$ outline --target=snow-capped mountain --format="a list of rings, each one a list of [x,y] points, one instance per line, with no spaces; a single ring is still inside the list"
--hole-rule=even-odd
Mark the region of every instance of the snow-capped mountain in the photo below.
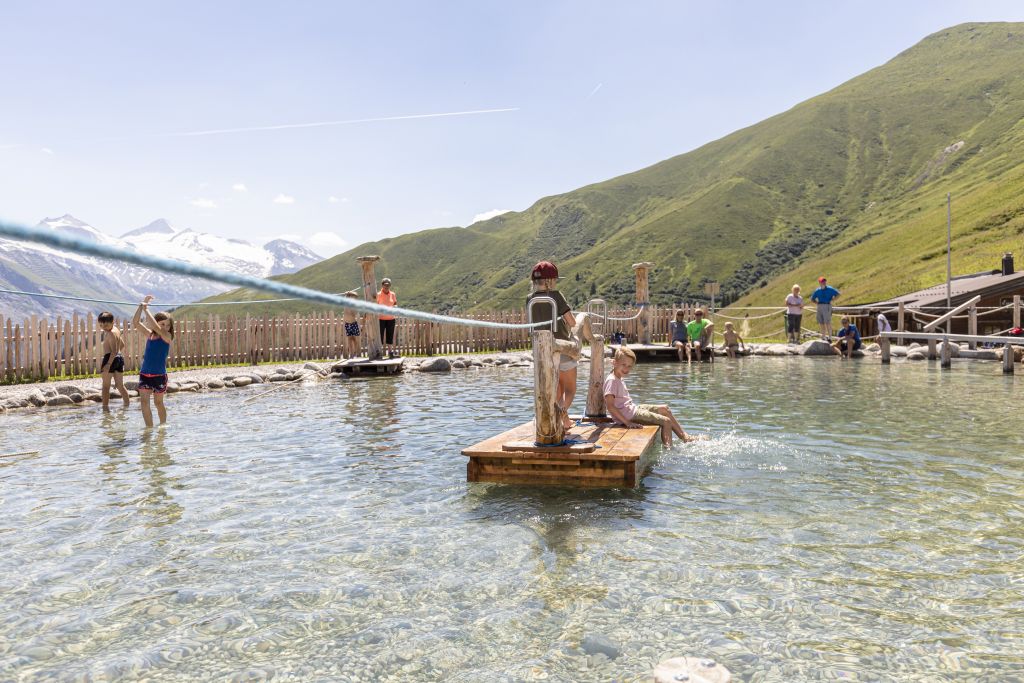
[[[0,288],[51,294],[73,295],[105,300],[136,301],[146,294],[153,294],[158,302],[183,303],[194,301],[228,289],[219,283],[160,272],[134,265],[66,252],[35,244],[0,239]],[[283,240],[275,240],[261,247],[242,241],[175,227],[161,219],[115,238],[70,215],[45,219],[36,227],[71,233],[78,237],[110,245],[237,273],[260,277],[292,272],[323,259],[301,245]],[[15,318],[33,314],[64,314],[88,310],[98,305],[77,301],[31,297],[0,293],[0,314]],[[108,305],[111,310],[127,314],[129,310]]]

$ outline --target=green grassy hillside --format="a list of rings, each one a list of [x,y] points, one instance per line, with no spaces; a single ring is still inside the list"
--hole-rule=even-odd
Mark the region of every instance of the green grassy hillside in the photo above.
[[[376,274],[392,276],[402,305],[447,311],[518,307],[525,296],[530,265],[544,257],[554,261],[567,278],[561,288],[576,305],[595,295],[617,303],[629,303],[633,292],[632,262],[648,260],[658,264],[651,278],[651,301],[662,303],[703,298],[703,282],[721,281],[724,299],[741,304],[777,304],[795,280],[810,288],[821,271],[844,289],[844,301],[871,300],[935,283],[944,277],[945,193],[954,193],[957,272],[996,267],[1002,250],[1020,250],[1024,211],[1020,165],[1024,152],[1024,24],[963,24],[933,35],[883,65],[794,108],[693,151],[630,174],[540,200],[523,212],[509,213],[469,227],[430,230],[363,245],[280,280],[328,291],[348,290],[359,282],[358,255],[381,254]],[[233,311],[278,312],[321,308],[299,304],[253,304]],[[236,290],[210,300],[266,298],[256,293]]]

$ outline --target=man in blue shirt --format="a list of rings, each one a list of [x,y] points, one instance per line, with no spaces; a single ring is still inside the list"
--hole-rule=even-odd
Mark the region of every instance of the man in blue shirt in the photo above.
[[[862,345],[861,337],[855,325],[852,324],[847,316],[843,316],[841,319],[842,326],[838,333],[837,341],[833,345],[833,351],[843,358],[851,358],[853,350],[859,350]]]
[[[810,298],[817,304],[816,315],[816,319],[821,333],[827,340],[831,340],[832,332],[831,320],[832,314],[832,301],[840,295],[839,291],[832,287],[827,285],[826,278],[822,276],[818,278],[819,286],[812,294]]]

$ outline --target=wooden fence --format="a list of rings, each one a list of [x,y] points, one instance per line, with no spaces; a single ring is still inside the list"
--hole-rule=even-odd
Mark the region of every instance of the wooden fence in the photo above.
[[[293,315],[270,317],[209,315],[203,318],[175,321],[175,338],[167,365],[175,368],[334,359],[342,358],[345,336],[341,316],[333,312],[305,316]],[[34,316],[17,322],[0,315],[0,382],[18,382],[77,377],[98,373],[103,355],[101,332],[94,315],[76,315],[69,318],[58,317],[54,322]],[[450,323],[442,324],[398,318],[396,334],[397,346],[403,355],[433,355],[516,350],[529,348],[529,330],[471,327]],[[124,353],[126,374],[138,370],[145,343],[144,335],[132,331],[129,321],[119,320],[115,323],[121,329],[127,345]],[[668,327],[674,308],[652,307],[652,334],[654,341],[667,341]],[[517,324],[525,323],[524,311],[494,312],[463,316],[478,320]],[[607,337],[618,330],[634,341],[638,334],[638,319],[610,321],[604,330]],[[608,311],[610,316],[626,318],[635,315],[635,310]]]

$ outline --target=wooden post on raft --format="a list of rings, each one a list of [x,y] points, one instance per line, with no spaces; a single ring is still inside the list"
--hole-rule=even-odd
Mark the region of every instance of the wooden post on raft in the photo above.
[[[1014,356],[1012,346],[1009,344],[1005,344],[1003,351],[1003,374],[1013,374],[1014,370]]]
[[[651,328],[651,312],[649,304],[649,270],[655,266],[651,261],[632,264],[636,277],[636,295],[635,306],[645,306],[639,317],[638,324],[638,340],[640,344],[648,345],[652,343]]]
[[[551,330],[540,329],[532,332],[535,376],[535,444],[561,444],[564,440],[564,429],[561,417],[561,410],[556,400],[558,381],[558,356],[554,342],[554,336]]]
[[[564,440],[563,411],[557,402],[559,353],[554,334],[554,328],[557,323],[557,308],[553,297],[541,293],[530,300],[527,305],[527,321],[531,324],[534,320],[533,310],[536,305],[548,306],[552,316],[549,328],[531,328],[535,379],[534,398],[535,407],[534,428],[534,439],[536,445],[560,445]]]
[[[589,340],[591,349],[590,372],[585,413],[585,417],[607,417],[606,409],[603,392],[603,384],[605,375],[604,362],[604,323],[607,318],[607,303],[601,299],[595,299],[588,302],[585,323],[581,326],[581,331]]]
[[[376,304],[377,287],[374,270],[376,262],[380,260],[380,256],[363,256],[356,259],[360,264],[362,271],[362,279],[363,299]],[[366,334],[366,340],[368,360],[381,360],[382,352],[378,316],[372,314],[367,317]]]
[[[881,360],[882,364],[889,364],[891,361],[891,344],[889,338],[884,336],[879,338],[879,344],[881,351]]]

